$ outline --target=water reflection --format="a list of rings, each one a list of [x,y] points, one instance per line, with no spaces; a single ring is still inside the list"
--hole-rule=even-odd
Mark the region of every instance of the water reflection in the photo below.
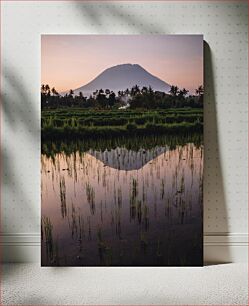
[[[202,265],[202,189],[203,167],[203,147],[188,143],[181,146],[177,146],[173,149],[166,145],[157,146],[146,150],[142,148],[136,150],[128,149],[124,146],[108,150],[99,150],[90,149],[84,152],[76,151],[70,154],[56,153],[52,156],[42,154],[41,158],[42,166],[42,265],[94,266],[103,265],[125,266],[188,265]]]

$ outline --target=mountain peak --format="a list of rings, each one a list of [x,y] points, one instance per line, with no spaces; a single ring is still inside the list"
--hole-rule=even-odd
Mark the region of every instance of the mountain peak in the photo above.
[[[115,69],[136,69],[140,68],[138,69],[144,69],[138,64],[124,63],[126,64],[119,64],[106,69],[105,71]]]
[[[151,86],[155,90],[159,91],[168,92],[170,88],[170,85],[157,77],[153,75],[138,64],[125,63],[113,66],[106,69],[90,82],[83,86],[74,90],[74,93],[77,94],[81,91],[83,95],[88,96],[98,89],[110,89],[116,93],[121,90],[129,89],[136,85],[142,88],[144,86],[148,87]]]

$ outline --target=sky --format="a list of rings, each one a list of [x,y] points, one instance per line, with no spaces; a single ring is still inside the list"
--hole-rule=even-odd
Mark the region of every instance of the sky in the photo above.
[[[41,35],[41,83],[54,87],[60,92],[78,88],[88,83],[106,69],[116,65],[125,63],[138,64],[152,74],[171,85],[176,85],[180,88],[187,88],[192,94],[198,86],[203,84],[203,35]]]

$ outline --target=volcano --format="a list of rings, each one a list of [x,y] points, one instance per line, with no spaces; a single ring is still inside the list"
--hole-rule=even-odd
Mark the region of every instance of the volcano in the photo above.
[[[74,94],[77,95],[82,92],[84,96],[89,96],[97,90],[102,89],[108,89],[116,93],[122,90],[130,89],[137,84],[141,88],[144,86],[148,87],[151,86],[154,91],[168,92],[170,89],[170,85],[164,81],[153,75],[138,64],[121,64],[109,68],[105,70],[101,73],[94,79],[85,85],[78,88],[74,89]]]

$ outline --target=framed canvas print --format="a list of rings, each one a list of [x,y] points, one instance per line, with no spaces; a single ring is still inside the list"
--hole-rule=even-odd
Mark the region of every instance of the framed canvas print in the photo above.
[[[41,169],[41,266],[201,266],[203,262],[203,75],[203,35],[41,35],[41,128],[42,132]]]

